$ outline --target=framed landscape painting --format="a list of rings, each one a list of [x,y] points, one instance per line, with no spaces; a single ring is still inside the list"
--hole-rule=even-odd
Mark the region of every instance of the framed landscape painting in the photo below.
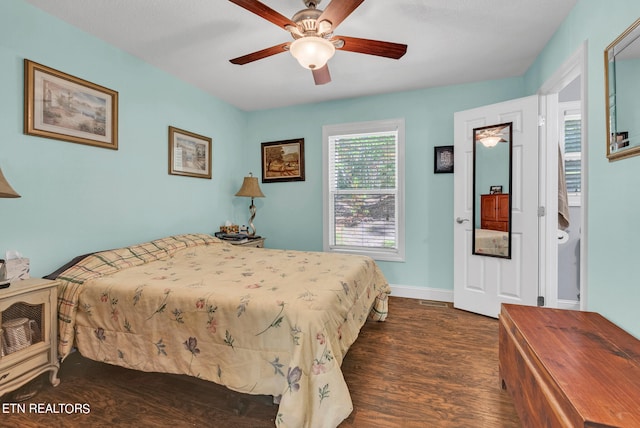
[[[262,152],[262,182],[304,181],[305,179],[304,138],[270,142],[265,142],[261,144]]]
[[[24,130],[25,134],[55,139],[116,150],[118,149],[118,92],[25,59],[24,64],[25,79],[24,122]]]
[[[169,126],[169,174],[211,179],[212,175],[212,140],[211,138]]]

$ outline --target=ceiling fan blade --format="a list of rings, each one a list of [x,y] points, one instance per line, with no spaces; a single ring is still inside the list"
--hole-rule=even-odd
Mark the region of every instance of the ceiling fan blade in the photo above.
[[[258,60],[277,54],[287,51],[287,48],[290,44],[290,42],[280,44],[258,51],[236,58],[230,60],[231,63],[239,65],[242,65]]]
[[[326,65],[322,67],[321,68],[312,70],[314,81],[316,85],[322,85],[330,82],[331,80],[330,71],[329,73],[328,65],[324,64]]]
[[[332,23],[332,30],[335,31],[336,27],[358,7],[364,0],[333,0],[325,9],[318,19],[319,22],[326,20]]]
[[[345,44],[341,47],[337,47],[337,49],[359,53],[374,55],[395,59],[400,59],[406,52],[408,45],[389,42],[343,36],[335,36],[331,41],[342,40]]]
[[[233,3],[267,20],[286,30],[286,26],[290,25],[295,27],[296,25],[293,21],[262,3],[256,0],[228,0]]]

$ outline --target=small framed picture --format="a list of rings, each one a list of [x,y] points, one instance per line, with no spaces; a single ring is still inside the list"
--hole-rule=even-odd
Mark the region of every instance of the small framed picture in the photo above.
[[[435,146],[434,149],[434,173],[454,173],[454,146]]]
[[[503,187],[500,185],[493,185],[495,186],[490,186],[490,194],[501,194],[502,192]]]
[[[169,125],[169,174],[211,179],[212,175],[212,139],[207,137],[173,127]]]
[[[305,181],[304,137],[296,139],[261,143],[262,155],[262,183],[274,182],[297,181]]]

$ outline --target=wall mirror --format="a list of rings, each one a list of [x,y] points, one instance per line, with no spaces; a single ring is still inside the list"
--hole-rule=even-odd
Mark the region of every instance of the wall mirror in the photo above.
[[[478,255],[511,259],[511,216],[512,152],[512,122],[473,129],[473,243],[472,254]]]
[[[640,154],[640,19],[639,19],[607,47],[604,53],[605,59],[605,93],[607,121],[607,156],[610,161],[621,159]]]

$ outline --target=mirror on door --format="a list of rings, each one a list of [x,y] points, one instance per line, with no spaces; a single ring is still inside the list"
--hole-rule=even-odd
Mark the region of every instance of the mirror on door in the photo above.
[[[640,18],[605,49],[605,78],[607,122],[607,156],[610,161],[626,158],[631,156],[640,155],[640,99],[636,96],[640,91]]]
[[[504,123],[473,129],[473,218],[474,224],[472,254],[478,255],[511,259],[511,195],[512,173],[511,169],[512,145],[512,123]]]

